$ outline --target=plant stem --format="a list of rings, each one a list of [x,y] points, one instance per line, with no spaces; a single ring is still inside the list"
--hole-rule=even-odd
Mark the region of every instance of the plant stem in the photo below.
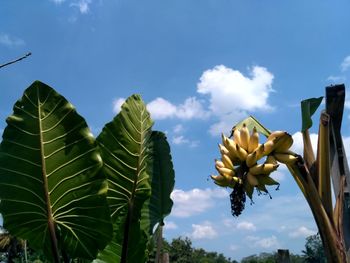
[[[0,67],[1,68],[17,62],[24,59],[28,57],[33,53],[29,52],[28,53],[21,57],[11,61],[4,64],[1,64]]]

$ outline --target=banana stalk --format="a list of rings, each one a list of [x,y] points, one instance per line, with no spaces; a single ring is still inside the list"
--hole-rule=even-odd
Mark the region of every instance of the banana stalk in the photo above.
[[[309,131],[307,128],[305,131],[302,131],[303,145],[304,149],[303,153],[303,157],[305,161],[306,166],[308,167],[309,171],[311,171],[314,163],[315,161],[315,157],[311,141]],[[313,178],[315,183],[318,183],[315,176],[315,173],[311,173],[312,178]]]
[[[323,205],[328,215],[333,223],[333,216],[332,197],[330,173],[330,158],[329,125],[329,115],[323,111],[321,114],[320,121],[318,139],[317,156],[316,165],[316,169],[318,178],[318,182],[317,186],[319,195],[321,199]]]
[[[317,189],[304,163],[302,158],[300,157],[296,163],[292,164],[286,164],[289,170],[298,184],[302,186],[302,191],[311,209],[313,214],[321,236],[323,243],[328,262],[331,263],[347,262],[344,244],[338,236],[338,232],[333,223],[332,224],[333,219],[331,220],[323,205]]]

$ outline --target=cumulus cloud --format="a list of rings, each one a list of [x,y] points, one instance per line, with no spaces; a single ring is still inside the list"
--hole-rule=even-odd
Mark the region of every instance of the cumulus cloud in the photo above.
[[[75,2],[70,4],[71,7],[75,7],[78,8],[81,14],[87,14],[90,10],[90,9],[89,5],[91,4],[91,0],[79,0],[81,1]]]
[[[17,37],[8,35],[9,34],[1,33],[0,34],[0,44],[1,44],[8,47],[16,47],[25,45],[25,42],[21,39]]]
[[[273,91],[272,84],[274,76],[266,68],[258,66],[252,67],[249,72],[249,76],[244,76],[240,71],[229,68],[223,65],[219,65],[211,69],[205,71],[200,78],[199,82],[197,85],[197,92],[201,94],[208,95],[210,103],[209,108],[215,116],[219,117],[219,121],[210,128],[210,134],[217,135],[220,128],[228,128],[224,126],[228,119],[230,119],[229,123],[233,123],[242,116],[246,116],[248,112],[259,110],[271,110],[272,106],[268,102],[269,95]]]
[[[184,131],[184,129],[183,125],[179,124],[178,123],[175,127],[174,125],[173,132],[176,134],[180,133]]]
[[[350,56],[346,56],[348,57],[345,57],[340,66],[341,71],[343,72],[349,69],[350,67]]]
[[[199,141],[193,141],[186,138],[182,135],[178,135],[180,136],[174,136],[172,139],[172,143],[176,145],[187,145],[191,148],[194,148],[198,146],[199,145]]]
[[[254,231],[256,230],[256,226],[252,223],[247,221],[241,221],[243,222],[239,222],[237,225],[237,229],[242,230]]]
[[[327,78],[328,81],[335,82],[344,82],[346,80],[345,76],[331,75]]]
[[[317,233],[317,232],[318,231],[312,230],[304,226],[302,226],[296,229],[294,229],[294,231],[289,233],[289,236],[293,238],[297,238],[301,237],[305,238],[311,235],[313,235]]]
[[[215,199],[227,198],[229,194],[226,190],[217,188],[213,189],[208,188],[203,190],[203,189],[194,188],[193,190],[185,191],[180,189],[176,189],[172,192],[171,197],[174,202],[174,206],[172,212],[172,216],[185,218],[200,214],[212,208],[215,204]]]
[[[124,98],[118,98],[114,100],[113,103],[113,112],[116,114],[120,112],[122,104],[124,103],[126,99]]]
[[[190,236],[194,239],[212,239],[218,236],[218,234],[211,223],[207,221],[202,224],[192,224],[192,232]]]
[[[190,97],[185,100],[184,103],[177,106],[168,101],[164,99],[159,97],[152,101],[147,105],[147,109],[150,111],[152,118],[156,120],[160,120],[170,118],[176,118],[184,120],[197,119],[205,119],[209,116],[209,112],[204,109],[202,104],[199,100],[194,97]]]
[[[293,144],[291,148],[291,150],[301,155],[303,155],[303,143],[302,134],[301,132],[297,132],[292,135],[293,139]],[[315,155],[316,155],[317,148],[318,134],[314,133],[311,133],[310,136],[311,142]]]
[[[176,223],[172,221],[166,221],[164,225],[164,229],[167,230],[173,230],[178,229],[178,227]]]
[[[257,247],[266,249],[277,248],[281,245],[280,244],[276,236],[272,235],[271,237],[266,237],[264,238],[256,236],[249,236],[245,238],[246,243],[248,243],[250,247]]]

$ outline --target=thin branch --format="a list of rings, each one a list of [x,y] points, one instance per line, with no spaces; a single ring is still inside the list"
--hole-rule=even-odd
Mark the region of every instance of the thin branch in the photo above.
[[[0,65],[0,68],[4,67],[17,62],[24,59],[28,57],[33,53],[29,52],[28,53],[21,57],[12,61],[8,62],[4,64]]]

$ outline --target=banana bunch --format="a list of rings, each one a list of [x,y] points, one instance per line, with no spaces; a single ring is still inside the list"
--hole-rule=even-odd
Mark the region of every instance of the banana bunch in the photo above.
[[[222,144],[218,144],[221,155],[221,160],[215,160],[215,167],[219,174],[211,176],[215,184],[224,187],[229,187],[234,189],[237,187],[243,187],[248,196],[251,198],[255,187],[260,191],[267,193],[266,185],[279,185],[276,181],[270,177],[270,174],[278,168],[278,162],[288,164],[294,163],[297,159],[297,156],[289,150],[293,143],[292,136],[284,131],[276,131],[271,133],[268,137],[265,143],[259,143],[259,134],[255,126],[251,133],[244,123],[241,129],[234,128],[232,132],[232,139],[222,135]]]

